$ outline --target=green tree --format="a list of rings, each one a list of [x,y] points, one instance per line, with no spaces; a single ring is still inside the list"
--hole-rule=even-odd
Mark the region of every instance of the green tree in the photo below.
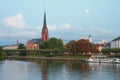
[[[18,45],[18,49],[25,49],[25,47],[23,43],[21,43]]]
[[[2,47],[0,47],[0,56],[2,53]]]
[[[63,41],[60,39],[55,38],[51,38],[47,41],[42,43],[40,46],[41,49],[60,49],[64,48],[63,45]]]
[[[70,54],[73,53],[74,55],[77,51],[76,45],[76,41],[74,40],[72,40],[68,43],[67,43],[66,47],[68,52],[70,52]]]

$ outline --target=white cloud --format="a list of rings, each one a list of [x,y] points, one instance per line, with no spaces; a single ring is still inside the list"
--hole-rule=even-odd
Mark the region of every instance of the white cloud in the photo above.
[[[63,29],[67,29],[71,28],[71,25],[66,23],[59,25],[53,24],[55,25],[49,25],[47,26],[49,30],[58,30]]]
[[[71,25],[69,24],[64,23],[66,24],[62,24],[62,28],[67,28],[65,29],[71,28]]]
[[[20,36],[25,36],[29,37],[34,36],[35,33],[32,31],[21,31],[17,34]]]
[[[56,24],[52,25],[49,25],[47,26],[49,30],[56,30],[57,28]]]
[[[107,31],[108,30],[102,29],[99,28],[98,31],[102,33],[111,33]]]
[[[17,16],[7,17],[9,18],[4,18],[2,21],[4,25],[14,28],[23,29],[24,28],[26,23],[22,15],[20,14],[15,15]]]
[[[37,26],[36,29],[38,30],[42,30],[42,27],[41,26]]]

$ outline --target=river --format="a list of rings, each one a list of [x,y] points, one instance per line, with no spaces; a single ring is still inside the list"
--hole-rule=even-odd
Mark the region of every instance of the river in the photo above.
[[[120,80],[120,64],[102,63],[101,64],[97,63],[92,63],[92,64],[80,61],[71,61],[49,60],[33,60],[27,59],[25,60],[8,60],[0,61],[0,80]]]

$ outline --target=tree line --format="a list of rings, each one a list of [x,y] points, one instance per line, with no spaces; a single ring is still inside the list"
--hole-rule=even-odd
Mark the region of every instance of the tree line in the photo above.
[[[46,41],[39,45],[40,50],[41,49],[46,49],[44,50],[49,49],[57,49],[54,51],[59,50],[63,50],[69,54],[82,54],[83,56],[83,54],[98,53],[99,52],[97,48],[97,45],[91,43],[89,40],[85,39],[81,39],[77,41],[73,40],[69,41],[68,43],[64,45],[63,41],[60,39],[55,38],[51,38],[47,41]],[[18,49],[25,49],[24,45],[23,44],[19,44]]]
[[[89,41],[90,40],[85,39],[81,39],[76,41],[74,40],[69,41],[68,43],[64,45],[63,41],[60,39],[55,38],[51,38],[47,41],[46,41],[39,45],[40,50],[36,50],[44,53],[45,52],[51,52],[51,49],[53,51],[54,49],[54,52],[60,52],[61,50],[68,53],[69,54],[80,54],[84,55],[85,54],[96,53],[100,53],[99,48],[98,50],[99,45],[94,44]],[[106,49],[102,49],[102,51],[101,52],[105,54],[108,53],[120,53],[120,49],[117,48],[113,49],[108,48]],[[20,43],[18,47],[18,49],[25,49],[25,48],[24,44]],[[32,50],[28,51],[29,52]],[[2,50],[1,48],[0,52],[1,50]],[[1,55],[1,52],[0,53]]]

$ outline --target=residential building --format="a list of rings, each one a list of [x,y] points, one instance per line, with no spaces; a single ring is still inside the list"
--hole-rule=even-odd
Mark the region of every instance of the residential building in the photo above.
[[[16,44],[8,46],[7,44],[7,46],[3,46],[2,49],[5,50],[13,50],[18,49],[19,43],[18,39],[16,43]]]
[[[110,42],[111,46],[111,48],[120,48],[120,36],[114,39]]]
[[[5,50],[11,50],[18,49],[18,46],[14,45],[10,46],[3,46],[2,49]]]

